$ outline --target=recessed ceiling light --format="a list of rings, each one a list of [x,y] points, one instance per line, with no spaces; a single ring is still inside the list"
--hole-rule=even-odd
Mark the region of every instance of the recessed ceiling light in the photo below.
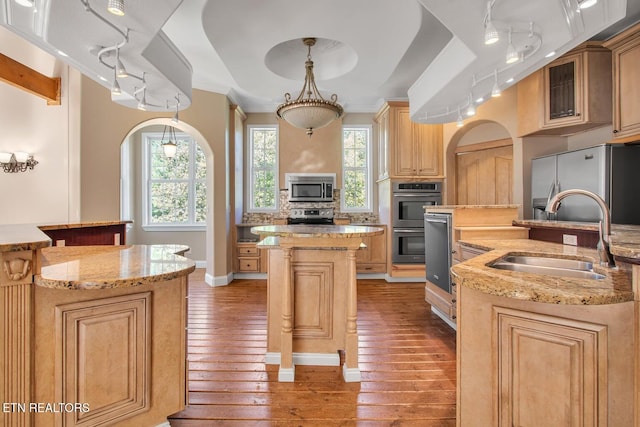
[[[549,52],[549,53],[545,55],[545,58],[549,58],[555,55],[557,53],[554,51],[553,51]]]
[[[510,79],[506,80],[506,83],[512,83],[514,80],[514,78],[508,78]]]

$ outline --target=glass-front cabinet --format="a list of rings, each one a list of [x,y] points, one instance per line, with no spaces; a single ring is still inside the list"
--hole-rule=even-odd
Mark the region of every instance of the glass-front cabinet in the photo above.
[[[582,113],[581,111],[582,101],[582,85],[579,77],[582,73],[582,56],[578,54],[565,57],[549,65],[544,70],[545,86],[545,125],[553,124],[562,122],[567,123],[580,122]]]

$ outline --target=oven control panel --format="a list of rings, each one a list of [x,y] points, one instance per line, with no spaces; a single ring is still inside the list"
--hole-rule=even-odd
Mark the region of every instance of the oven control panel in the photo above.
[[[334,214],[334,210],[331,208],[296,208],[290,210],[289,217],[295,219],[303,218],[307,219],[311,218],[324,219],[329,219],[333,218]]]

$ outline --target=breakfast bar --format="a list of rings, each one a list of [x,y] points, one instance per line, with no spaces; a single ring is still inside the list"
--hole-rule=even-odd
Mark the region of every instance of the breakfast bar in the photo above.
[[[262,237],[259,247],[269,250],[268,281],[268,338],[266,364],[280,364],[278,379],[283,382],[294,382],[295,364],[340,366],[339,351],[344,351],[343,377],[346,382],[359,382],[357,316],[356,251],[361,248],[363,237],[381,234],[385,231],[377,227],[340,225],[281,225],[252,227],[252,232]]]
[[[4,310],[0,320],[0,333],[3,337],[3,348],[0,354],[0,375],[4,380],[0,400],[11,403],[0,416],[0,425],[71,426],[117,425],[121,426],[160,425],[166,422],[168,416],[184,408],[186,401],[186,338],[188,274],[195,270],[195,262],[180,255],[190,248],[183,245],[114,245],[49,247],[51,240],[39,227],[30,225],[0,226],[0,305]]]

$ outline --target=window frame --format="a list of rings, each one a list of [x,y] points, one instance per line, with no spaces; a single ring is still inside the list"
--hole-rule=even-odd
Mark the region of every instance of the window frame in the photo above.
[[[246,176],[246,205],[247,207],[246,212],[257,213],[275,213],[279,211],[280,200],[279,173],[279,127],[275,124],[254,124],[247,125]],[[275,145],[274,180],[274,189],[275,205],[271,208],[258,208],[254,206],[254,169],[253,165],[254,151],[253,132],[257,130],[270,130],[275,131],[275,136],[276,140]]]
[[[175,132],[176,140],[184,141],[188,141],[189,145],[189,177],[186,179],[159,180],[151,178],[151,141],[156,140],[162,140],[163,132],[142,132],[142,165],[143,169],[142,180],[142,223],[141,228],[145,231],[205,231],[207,227],[207,221],[200,222],[195,222],[196,210],[196,183],[202,183],[206,186],[208,184],[205,173],[205,178],[195,178],[196,169],[195,166],[197,148],[200,148],[198,143],[190,134],[183,132]],[[185,223],[153,223],[151,220],[151,185],[155,182],[188,182],[189,222]],[[204,150],[200,149],[205,155]]]
[[[341,165],[342,179],[340,195],[340,208],[342,212],[353,213],[372,213],[374,208],[373,203],[373,160],[372,156],[373,150],[373,125],[358,125],[352,124],[350,125],[343,125],[342,129],[341,148]],[[351,130],[366,130],[368,134],[366,152],[366,167],[349,168],[345,167],[345,132]],[[365,169],[365,185],[367,206],[355,208],[345,206],[345,182],[347,170],[362,170]]]

